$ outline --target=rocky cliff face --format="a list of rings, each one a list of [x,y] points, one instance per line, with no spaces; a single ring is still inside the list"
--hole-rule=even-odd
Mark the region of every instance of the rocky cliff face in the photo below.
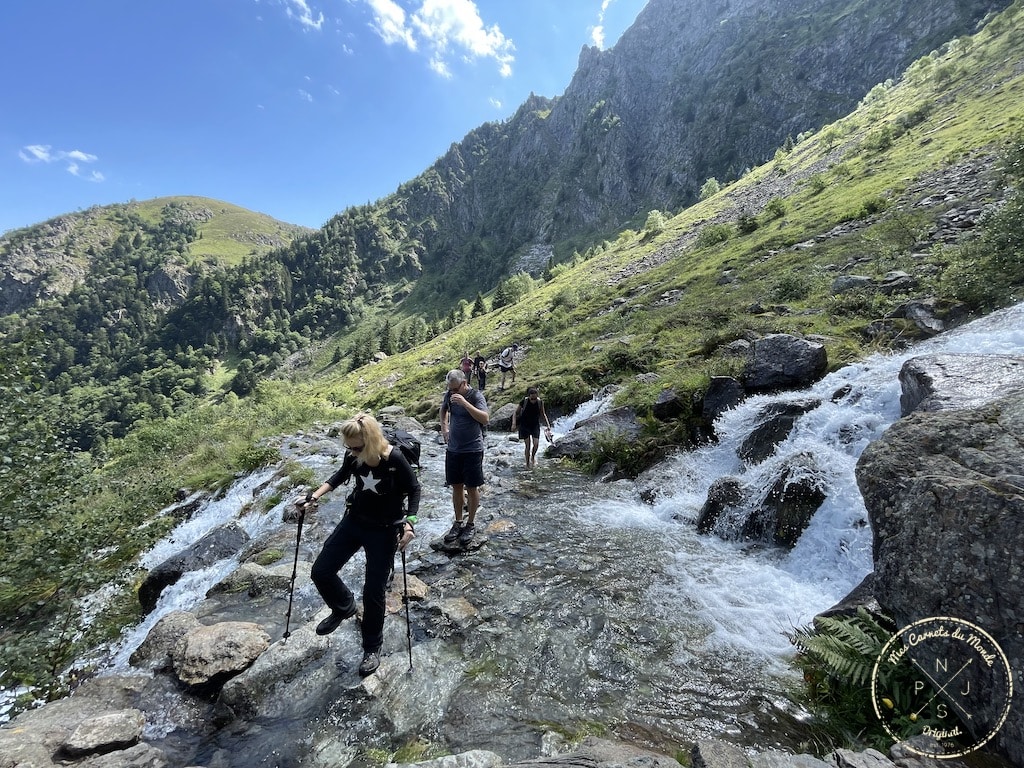
[[[855,3],[826,0],[687,0],[651,0],[614,48],[602,52],[585,47],[572,83],[551,113],[546,128],[560,149],[559,162],[562,169],[581,164],[588,170],[580,184],[564,187],[556,230],[567,231],[593,220],[642,213],[653,208],[674,209],[693,201],[707,177],[730,178],[767,159],[790,137],[818,128],[850,111],[875,84],[898,76],[909,63],[947,40],[970,31],[987,11],[1004,8],[1008,3],[945,0],[924,4],[911,1]]]
[[[585,232],[611,232],[653,209],[674,211],[694,202],[707,178],[731,179],[770,158],[788,137],[816,129],[850,112],[874,85],[899,75],[911,62],[953,38],[973,31],[984,14],[1007,7],[1007,0],[940,0],[922,5],[911,0],[858,2],[825,0],[651,0],[614,48],[605,51],[584,47],[578,69],[565,93],[554,101],[533,95],[507,122],[483,125],[456,144],[415,182],[398,191],[407,198],[410,220],[437,222],[436,237],[424,240],[427,258],[445,267],[462,258],[478,259],[480,255],[434,251],[452,235],[481,234],[502,245],[506,267],[514,252],[537,242],[551,243]]]
[[[928,617],[955,617],[978,625],[999,643],[1019,681],[1024,671],[1024,472],[1024,380],[1020,365],[1007,366],[1007,359],[975,355],[962,357],[962,367],[988,373],[988,402],[970,401],[967,408],[956,396],[963,386],[947,375],[952,368],[949,355],[908,361],[901,376],[905,392],[927,390],[928,397],[920,400],[924,408],[895,423],[886,434],[863,452],[856,471],[874,535],[874,593],[881,607],[902,627]],[[993,741],[1017,765],[1024,763],[1024,709],[1015,705]],[[970,683],[980,690],[982,681],[966,670],[957,682],[958,689]]]

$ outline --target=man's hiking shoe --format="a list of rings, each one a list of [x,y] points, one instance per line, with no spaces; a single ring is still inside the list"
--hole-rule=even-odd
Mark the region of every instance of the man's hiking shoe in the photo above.
[[[378,654],[374,652],[365,652],[362,660],[358,668],[359,675],[364,677],[374,673],[379,667],[380,662]]]
[[[356,614],[356,607],[354,602],[352,606],[348,611],[338,611],[332,610],[331,614],[317,625],[315,631],[317,635],[327,635],[335,631],[343,621]]]
[[[462,523],[459,521],[455,521],[449,531],[444,536],[444,543],[452,543],[458,539],[462,528]]]
[[[463,546],[467,545],[472,539],[475,532],[475,525],[471,523],[467,523],[461,530],[461,531],[458,535],[459,543]]]

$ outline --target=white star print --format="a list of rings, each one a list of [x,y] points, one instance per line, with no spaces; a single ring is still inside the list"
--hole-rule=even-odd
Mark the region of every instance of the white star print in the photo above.
[[[363,490],[377,494],[378,492],[376,488],[380,480],[372,475],[372,473],[365,477],[359,476],[360,484]]]

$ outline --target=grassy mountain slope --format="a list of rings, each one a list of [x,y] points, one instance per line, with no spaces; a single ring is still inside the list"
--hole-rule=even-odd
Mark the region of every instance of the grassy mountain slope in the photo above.
[[[157,224],[169,208],[179,208],[182,219],[195,221],[200,237],[190,245],[189,254],[192,260],[230,266],[240,264],[245,257],[264,254],[273,249],[282,247],[299,235],[310,232],[308,228],[279,221],[267,215],[249,210],[236,205],[208,198],[191,196],[178,196],[152,199],[131,204],[143,218]]]
[[[966,297],[947,277],[965,255],[943,236],[942,219],[973,187],[994,199],[1002,193],[992,167],[993,158],[1024,125],[1021,73],[1016,65],[1024,45],[1016,5],[979,35],[952,42],[943,53],[918,60],[898,84],[879,84],[851,115],[807,137],[722,191],[666,221],[663,232],[630,232],[557,268],[553,280],[538,285],[523,301],[470,320],[418,348],[346,374],[328,369],[313,378],[314,389],[349,405],[403,403],[423,416],[447,369],[454,366],[463,351],[481,349],[493,356],[504,343],[516,341],[528,348],[520,381],[541,384],[550,399],[567,407],[606,383],[626,383],[622,398],[645,408],[661,386],[698,391],[710,375],[735,373],[741,363],[724,345],[753,333],[782,332],[822,335],[833,367],[845,364],[868,352],[921,336],[911,322],[893,321],[886,333],[876,334],[868,327],[910,299],[931,297],[951,305]],[[831,294],[835,277],[852,272],[878,279],[895,269],[908,272],[918,283],[910,294]],[[630,374],[653,371],[662,377],[656,384],[639,384]],[[510,402],[522,393],[507,393]]]
[[[123,235],[133,236],[142,222],[154,229],[175,230],[188,223],[195,227],[197,239],[189,247],[174,250],[186,255],[191,262],[228,266],[238,264],[247,256],[264,254],[287,243],[308,230],[232,204],[203,197],[177,196],[96,207],[68,214],[28,227],[7,232],[0,239],[0,275],[8,275],[0,292],[0,314],[17,311],[29,305],[37,298],[54,298],[66,295],[75,283],[84,278],[94,260],[98,258]]]
[[[360,325],[294,355],[281,379],[260,382],[249,397],[214,392],[175,417],[145,420],[126,437],[106,442],[101,465],[75,482],[69,470],[58,485],[49,477],[0,475],[11,490],[0,508],[0,524],[12,545],[0,565],[0,614],[6,617],[0,665],[13,680],[38,684],[99,636],[137,618],[133,559],[174,523],[155,514],[184,487],[218,489],[241,473],[280,458],[265,439],[351,415],[355,410],[397,403],[426,420],[436,412],[444,374],[467,349],[492,354],[513,339],[526,349],[518,386],[538,382],[550,404],[568,409],[605,384],[624,385],[617,397],[645,414],[662,387],[698,394],[711,375],[737,373],[744,361],[730,352],[730,342],[777,330],[819,336],[834,367],[923,335],[920,327],[898,310],[910,300],[930,300],[939,315],[956,308],[980,313],[1020,296],[1024,278],[1020,197],[1010,197],[1002,212],[987,219],[979,213],[1009,196],[996,158],[1009,150],[1022,166],[1024,3],[1020,0],[982,31],[914,64],[899,83],[877,86],[853,114],[779,150],[775,159],[674,217],[651,214],[640,231],[628,230],[554,268],[549,280],[532,281],[522,299],[461,322],[439,336],[378,363],[350,370],[343,352],[387,318],[382,311],[364,307]],[[106,582],[122,586],[121,595],[86,637],[72,635],[74,598]],[[692,425],[684,419],[662,424],[650,418],[645,438],[615,459],[631,468],[641,465],[648,449],[689,439]],[[6,379],[7,365],[0,366],[0,389],[45,426],[56,423],[55,403],[20,397],[28,372]],[[51,466],[72,466],[46,433],[28,432],[22,454],[46,453]],[[870,288],[836,293],[834,279],[854,274],[874,280]],[[879,290],[877,282],[896,269],[912,278],[897,294]],[[280,478],[281,492],[312,479],[295,470]],[[521,395],[490,390],[492,410]],[[73,552],[51,552],[48,543],[72,538]],[[151,386],[152,369],[144,368],[138,386]]]

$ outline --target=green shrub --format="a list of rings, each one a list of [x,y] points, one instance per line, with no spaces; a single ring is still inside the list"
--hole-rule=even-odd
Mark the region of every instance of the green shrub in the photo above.
[[[739,233],[744,235],[749,234],[759,229],[760,223],[756,217],[746,213],[742,213],[737,219],[736,226]]]
[[[769,220],[782,218],[788,211],[788,204],[784,199],[776,197],[769,200],[766,204],[763,211],[765,218]]]
[[[701,201],[713,196],[719,192],[721,188],[719,182],[713,177],[707,179],[700,189],[699,197]]]
[[[827,188],[828,183],[823,173],[816,173],[807,180],[807,185],[810,192],[814,195],[820,194],[822,192]]]
[[[776,301],[795,301],[807,298],[811,293],[816,281],[813,276],[803,271],[794,271],[782,275],[776,278],[769,292],[770,297]]]
[[[659,210],[652,210],[648,215],[644,227],[644,239],[651,238],[664,231],[667,225],[667,220],[665,214]]]
[[[717,224],[709,224],[702,229],[696,240],[697,247],[708,247],[728,241],[731,237],[733,233],[733,228],[728,224],[721,223]]]

